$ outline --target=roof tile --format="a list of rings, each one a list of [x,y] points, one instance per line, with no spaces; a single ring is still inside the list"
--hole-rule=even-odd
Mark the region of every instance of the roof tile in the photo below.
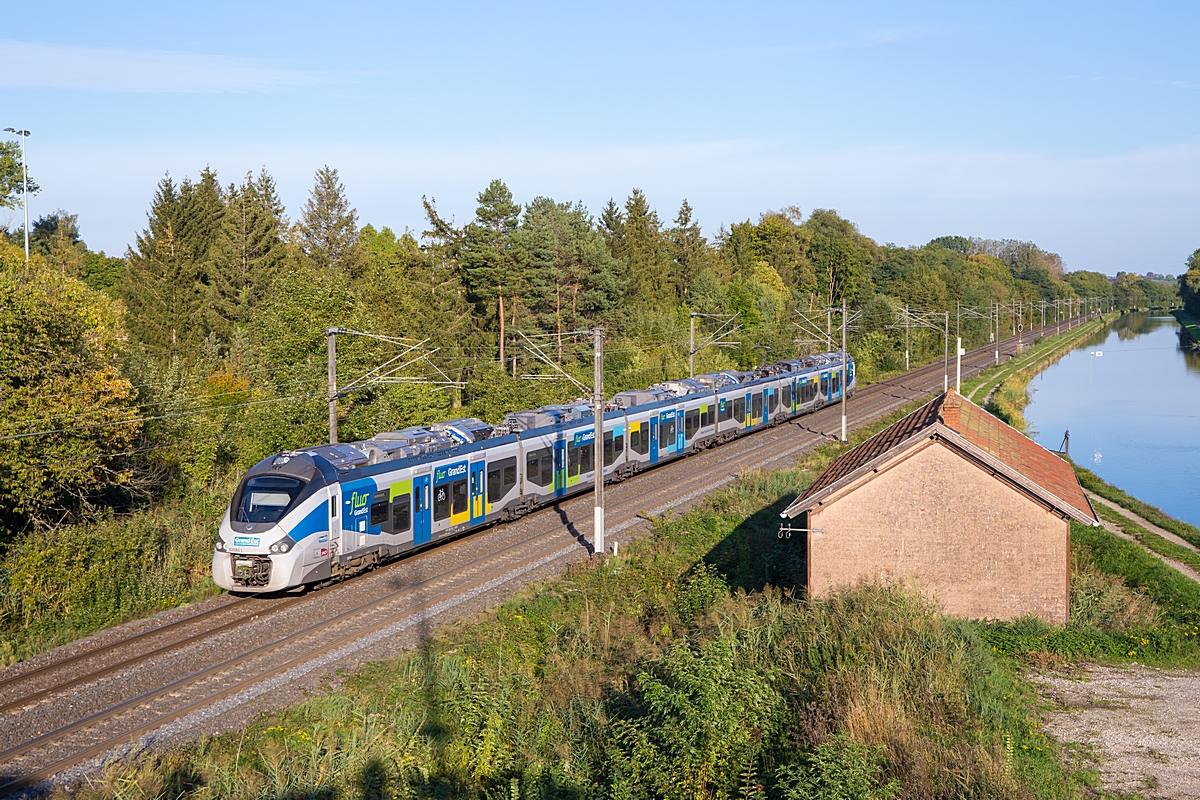
[[[797,503],[818,493],[872,461],[931,427],[940,423],[1065,503],[1080,511],[1093,516],[1091,508],[1070,465],[1026,436],[952,390],[950,390],[841,456],[799,497]]]

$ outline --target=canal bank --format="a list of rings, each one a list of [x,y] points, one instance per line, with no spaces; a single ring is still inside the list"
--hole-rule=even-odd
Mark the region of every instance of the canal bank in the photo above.
[[[1186,311],[1181,309],[1176,309],[1171,312],[1183,329],[1183,335],[1189,339],[1193,348],[1200,347],[1200,320]]]
[[[1200,415],[1194,399],[1200,391],[1200,355],[1175,317],[1163,312],[1127,313],[1075,343],[1050,363],[1023,372],[1030,373],[1028,390],[1007,399],[1021,405],[1028,434],[1045,447],[1058,450],[1069,432],[1070,456],[1104,480],[1188,523],[1200,523],[1200,493],[1195,492],[1195,453],[1200,451]],[[1013,385],[1020,383],[1020,376],[1014,374]]]

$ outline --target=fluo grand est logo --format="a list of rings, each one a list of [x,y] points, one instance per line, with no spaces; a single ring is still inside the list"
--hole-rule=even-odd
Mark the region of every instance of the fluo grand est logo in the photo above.
[[[468,472],[468,466],[466,460],[452,464],[435,468],[434,475],[434,482],[438,483],[466,477]]]

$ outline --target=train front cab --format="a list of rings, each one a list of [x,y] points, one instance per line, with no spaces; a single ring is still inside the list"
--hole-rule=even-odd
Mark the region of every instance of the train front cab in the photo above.
[[[331,531],[337,528],[337,472],[324,459],[303,453],[283,453],[265,459],[250,470],[240,483],[223,518],[213,553],[212,574],[217,585],[228,591],[258,593],[279,591],[328,577]]]

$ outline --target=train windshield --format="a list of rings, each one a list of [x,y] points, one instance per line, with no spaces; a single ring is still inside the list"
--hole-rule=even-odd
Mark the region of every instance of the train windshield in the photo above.
[[[306,482],[297,478],[273,475],[249,477],[242,489],[240,503],[237,510],[236,521],[254,523],[273,523],[278,521],[302,492]]]

